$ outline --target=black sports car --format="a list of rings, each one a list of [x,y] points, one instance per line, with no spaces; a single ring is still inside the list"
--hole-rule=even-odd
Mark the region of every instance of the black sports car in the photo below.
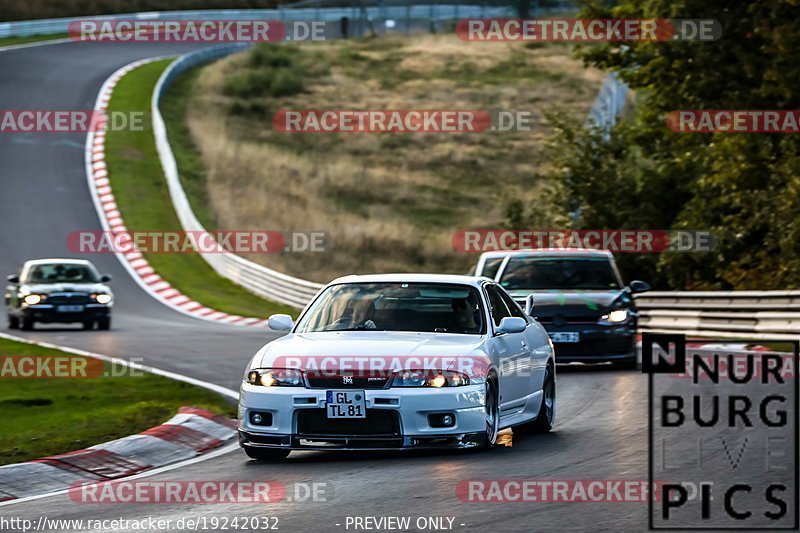
[[[112,278],[107,275],[100,276],[94,266],[89,261],[68,259],[42,259],[25,262],[18,274],[8,276],[5,297],[9,329],[31,330],[36,322],[47,323],[82,323],[85,329],[94,329],[95,323],[100,330],[109,330],[111,323],[111,309],[113,305],[113,295],[106,283]]]
[[[602,250],[530,250],[506,252],[487,252],[480,258],[475,274],[494,278],[525,308],[528,296],[533,298],[531,313],[547,330],[554,344],[557,363],[575,362],[611,362],[622,367],[635,368],[637,363],[636,340],[638,314],[632,294],[648,291],[651,287],[643,281],[632,281],[627,287],[623,282],[610,252]]]

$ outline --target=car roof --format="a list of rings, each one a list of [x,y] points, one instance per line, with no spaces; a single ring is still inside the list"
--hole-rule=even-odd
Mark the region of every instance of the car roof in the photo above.
[[[468,285],[479,287],[481,283],[493,280],[483,276],[436,274],[412,273],[391,273],[389,274],[353,275],[341,277],[331,281],[329,285],[337,284],[350,283],[407,282],[415,282],[444,283]]]
[[[480,258],[503,258],[509,256],[551,256],[590,257],[613,257],[612,253],[608,250],[597,250],[581,248],[544,248],[540,249],[531,249],[509,250],[484,252]]]
[[[92,264],[87,260],[79,259],[72,259],[52,258],[50,259],[42,259],[30,260],[25,262],[26,265],[35,265],[56,263],[88,265]]]

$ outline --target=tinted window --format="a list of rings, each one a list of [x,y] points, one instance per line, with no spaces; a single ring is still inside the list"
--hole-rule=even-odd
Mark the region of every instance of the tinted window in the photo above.
[[[309,332],[372,330],[480,334],[485,332],[481,299],[476,288],[466,285],[429,283],[354,283],[331,286],[319,297],[301,320],[296,332]]]
[[[509,261],[500,283],[507,290],[524,289],[597,290],[620,289],[619,283],[610,262],[607,258],[574,257],[570,258],[558,257],[529,257],[512,257]]]
[[[497,258],[491,258],[486,260],[483,267],[482,271],[480,275],[494,279],[501,264],[504,259],[502,256]]]
[[[36,264],[29,269],[25,283],[97,283],[99,280],[95,270],[86,265],[80,264],[60,263]]]
[[[495,326],[499,326],[502,319],[506,317],[511,316],[498,290],[492,286],[487,286],[486,290],[488,295],[492,315]]]

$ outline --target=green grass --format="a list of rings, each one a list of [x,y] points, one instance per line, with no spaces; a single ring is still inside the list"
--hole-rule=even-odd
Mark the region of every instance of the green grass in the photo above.
[[[63,33],[47,35],[35,35],[16,37],[8,37],[0,38],[0,47],[44,41],[67,38],[69,34]]]
[[[141,110],[146,112],[144,131],[109,131],[106,137],[106,161],[115,198],[129,231],[182,231],[181,225],[174,210],[155,146],[152,130],[149,121],[150,101],[153,89],[159,77],[171,60],[165,60],[148,64],[133,71],[123,78],[115,88],[108,112]],[[246,316],[265,317],[274,313],[287,313],[296,316],[297,311],[284,305],[262,299],[214,272],[201,256],[196,254],[151,254],[144,254],[156,272],[178,290],[205,306],[228,313]],[[192,194],[199,195],[197,187],[191,187]]]
[[[185,383],[138,371],[125,376],[71,379],[67,378],[43,378],[29,379],[0,377],[0,465],[21,462],[45,456],[72,451],[141,432],[162,423],[171,417],[183,406],[199,407],[221,415],[235,417],[236,408],[233,402],[213,392]],[[65,352],[0,338],[0,355],[79,357]],[[112,376],[120,376],[123,366],[104,363],[105,370]]]

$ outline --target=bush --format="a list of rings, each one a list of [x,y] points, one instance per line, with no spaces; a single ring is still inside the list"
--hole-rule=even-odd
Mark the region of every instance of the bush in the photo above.
[[[279,69],[275,74],[271,84],[269,94],[274,97],[290,96],[302,92],[304,88],[302,77],[295,71],[287,69]]]
[[[289,67],[293,65],[298,52],[297,49],[289,46],[270,44],[261,44],[252,50],[249,57],[249,64],[254,67],[267,67],[274,68]]]

